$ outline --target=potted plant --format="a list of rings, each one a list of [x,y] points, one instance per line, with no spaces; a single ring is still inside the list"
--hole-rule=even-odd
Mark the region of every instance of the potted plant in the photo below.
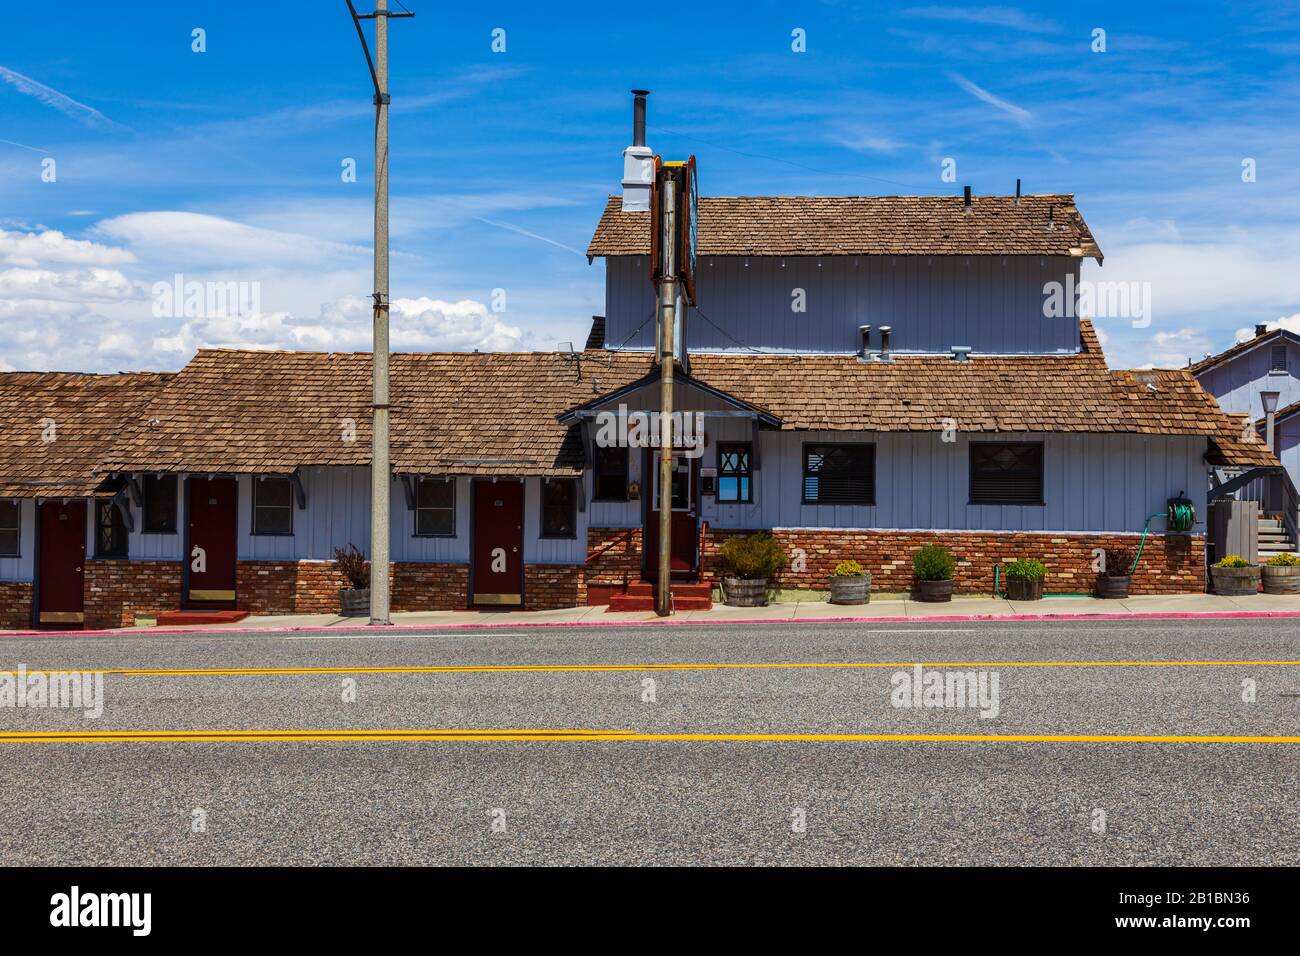
[[[953,557],[944,547],[937,545],[927,545],[916,552],[913,559],[913,569],[918,582],[918,599],[925,602],[946,602],[951,600],[955,562]]]
[[[1104,564],[1096,579],[1097,597],[1105,599],[1126,599],[1130,596],[1131,574],[1135,558],[1134,552],[1126,549],[1108,549],[1104,549]]]
[[[1300,593],[1300,556],[1288,552],[1272,555],[1262,566],[1262,580],[1264,593],[1273,594],[1293,594]]]
[[[369,565],[364,556],[355,545],[349,544],[347,549],[335,548],[335,566],[348,586],[339,590],[341,615],[345,617],[366,617],[370,614]]]
[[[745,607],[766,606],[768,578],[785,566],[788,560],[784,550],[769,532],[758,532],[746,536],[734,536],[727,539],[719,550],[719,563],[722,574],[722,588],[725,605]]]
[[[838,562],[831,580],[830,603],[840,605],[855,605],[869,603],[870,598],[871,576],[856,560]]]
[[[1004,574],[1006,581],[1006,598],[1011,601],[1033,601],[1042,599],[1044,582],[1047,570],[1043,563],[1035,559],[1020,558],[1006,564]]]
[[[1251,564],[1239,555],[1228,554],[1210,568],[1215,593],[1230,596],[1240,596],[1257,594],[1260,583],[1260,566]]]

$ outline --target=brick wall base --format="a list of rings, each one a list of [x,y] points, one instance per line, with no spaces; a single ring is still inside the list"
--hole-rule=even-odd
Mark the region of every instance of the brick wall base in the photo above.
[[[174,561],[139,561],[104,559],[93,559],[85,562],[84,598],[85,602],[85,628],[113,628],[133,625],[137,616],[154,616],[163,611],[179,609],[181,599],[181,563]]]
[[[921,546],[938,543],[955,556],[954,592],[992,594],[995,566],[1016,558],[1037,558],[1048,567],[1044,590],[1049,593],[1092,593],[1096,575],[1092,568],[1095,548],[1137,549],[1139,536],[1101,533],[935,532],[877,530],[853,531],[784,529],[773,533],[791,555],[796,547],[803,550],[806,562],[802,573],[789,566],[775,577],[774,585],[787,589],[827,590],[835,565],[842,560],[857,560],[871,573],[873,591],[904,592],[913,589],[912,556]],[[1179,535],[1149,534],[1130,591],[1134,594],[1167,594],[1205,591],[1205,535]],[[717,578],[717,551],[728,536],[753,532],[710,529],[704,540],[703,566],[706,578]]]
[[[0,582],[0,628],[17,630],[30,628],[32,623],[33,582]]]
[[[468,597],[468,565],[400,563],[393,566],[391,582],[391,610],[398,611],[461,610],[466,609]]]
[[[338,590],[346,585],[332,562],[286,560],[282,561],[259,561],[238,561],[236,575],[236,607],[257,614],[337,614],[340,607]]]
[[[584,565],[525,565],[525,608],[531,610],[555,609],[581,606],[585,604],[587,587]]]

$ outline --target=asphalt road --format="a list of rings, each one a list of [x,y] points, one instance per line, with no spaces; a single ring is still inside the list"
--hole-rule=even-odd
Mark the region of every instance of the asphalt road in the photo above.
[[[103,716],[89,720],[78,710],[0,706],[0,864],[476,863],[1300,864],[1300,741],[1300,721],[1300,629],[1290,620],[1139,622],[985,622],[944,625],[793,624],[312,634],[58,635],[0,640],[0,670],[105,670]],[[996,708],[899,706],[897,685],[918,661],[931,670],[997,677]],[[164,741],[62,739],[124,731],[178,736]],[[382,739],[385,731],[494,739]],[[551,740],[554,731],[597,733],[590,739]]]

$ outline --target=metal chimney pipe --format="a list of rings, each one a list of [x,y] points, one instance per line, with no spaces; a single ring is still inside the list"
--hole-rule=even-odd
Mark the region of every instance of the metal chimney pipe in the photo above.
[[[881,341],[880,353],[882,358],[887,357],[889,353],[890,337],[892,331],[892,327],[887,325],[882,325],[879,330]]]
[[[964,205],[965,209],[969,210],[972,204],[972,200],[971,187],[968,185],[964,187]]]
[[[631,91],[634,96],[634,125],[633,146],[642,147],[646,145],[646,97],[651,91],[635,89]]]
[[[860,325],[858,328],[861,339],[861,345],[859,355],[863,358],[867,358],[870,347],[870,339],[871,325]]]
[[[1255,336],[1258,337],[1264,335],[1267,331],[1267,324],[1257,324],[1254,326]]]
[[[1018,206],[1021,197],[1021,179],[1017,177],[1016,182],[1016,186],[1015,201]]]

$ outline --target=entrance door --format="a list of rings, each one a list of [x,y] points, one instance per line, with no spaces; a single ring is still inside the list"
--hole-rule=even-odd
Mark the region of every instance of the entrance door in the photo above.
[[[185,601],[186,607],[199,608],[230,607],[236,599],[237,483],[233,478],[209,478],[190,477],[187,482],[188,539],[187,543],[188,587]]]
[[[699,458],[689,458],[681,453],[673,453],[671,496],[672,517],[671,521],[670,570],[673,577],[692,578],[698,573],[698,519],[697,496]],[[657,450],[647,450],[644,459],[644,471],[651,476],[649,483],[651,490],[645,511],[643,570],[645,576],[652,578],[657,575],[660,512],[659,477],[659,459]]]
[[[521,606],[523,601],[523,560],[524,484],[520,481],[491,481],[477,480],[472,483],[472,515],[473,527],[470,576],[471,593],[470,604],[478,606]]]
[[[39,504],[39,560],[37,584],[39,590],[38,622],[43,625],[74,626],[84,624],[84,563],[86,554],[87,508],[85,501],[64,502],[46,501]]]

